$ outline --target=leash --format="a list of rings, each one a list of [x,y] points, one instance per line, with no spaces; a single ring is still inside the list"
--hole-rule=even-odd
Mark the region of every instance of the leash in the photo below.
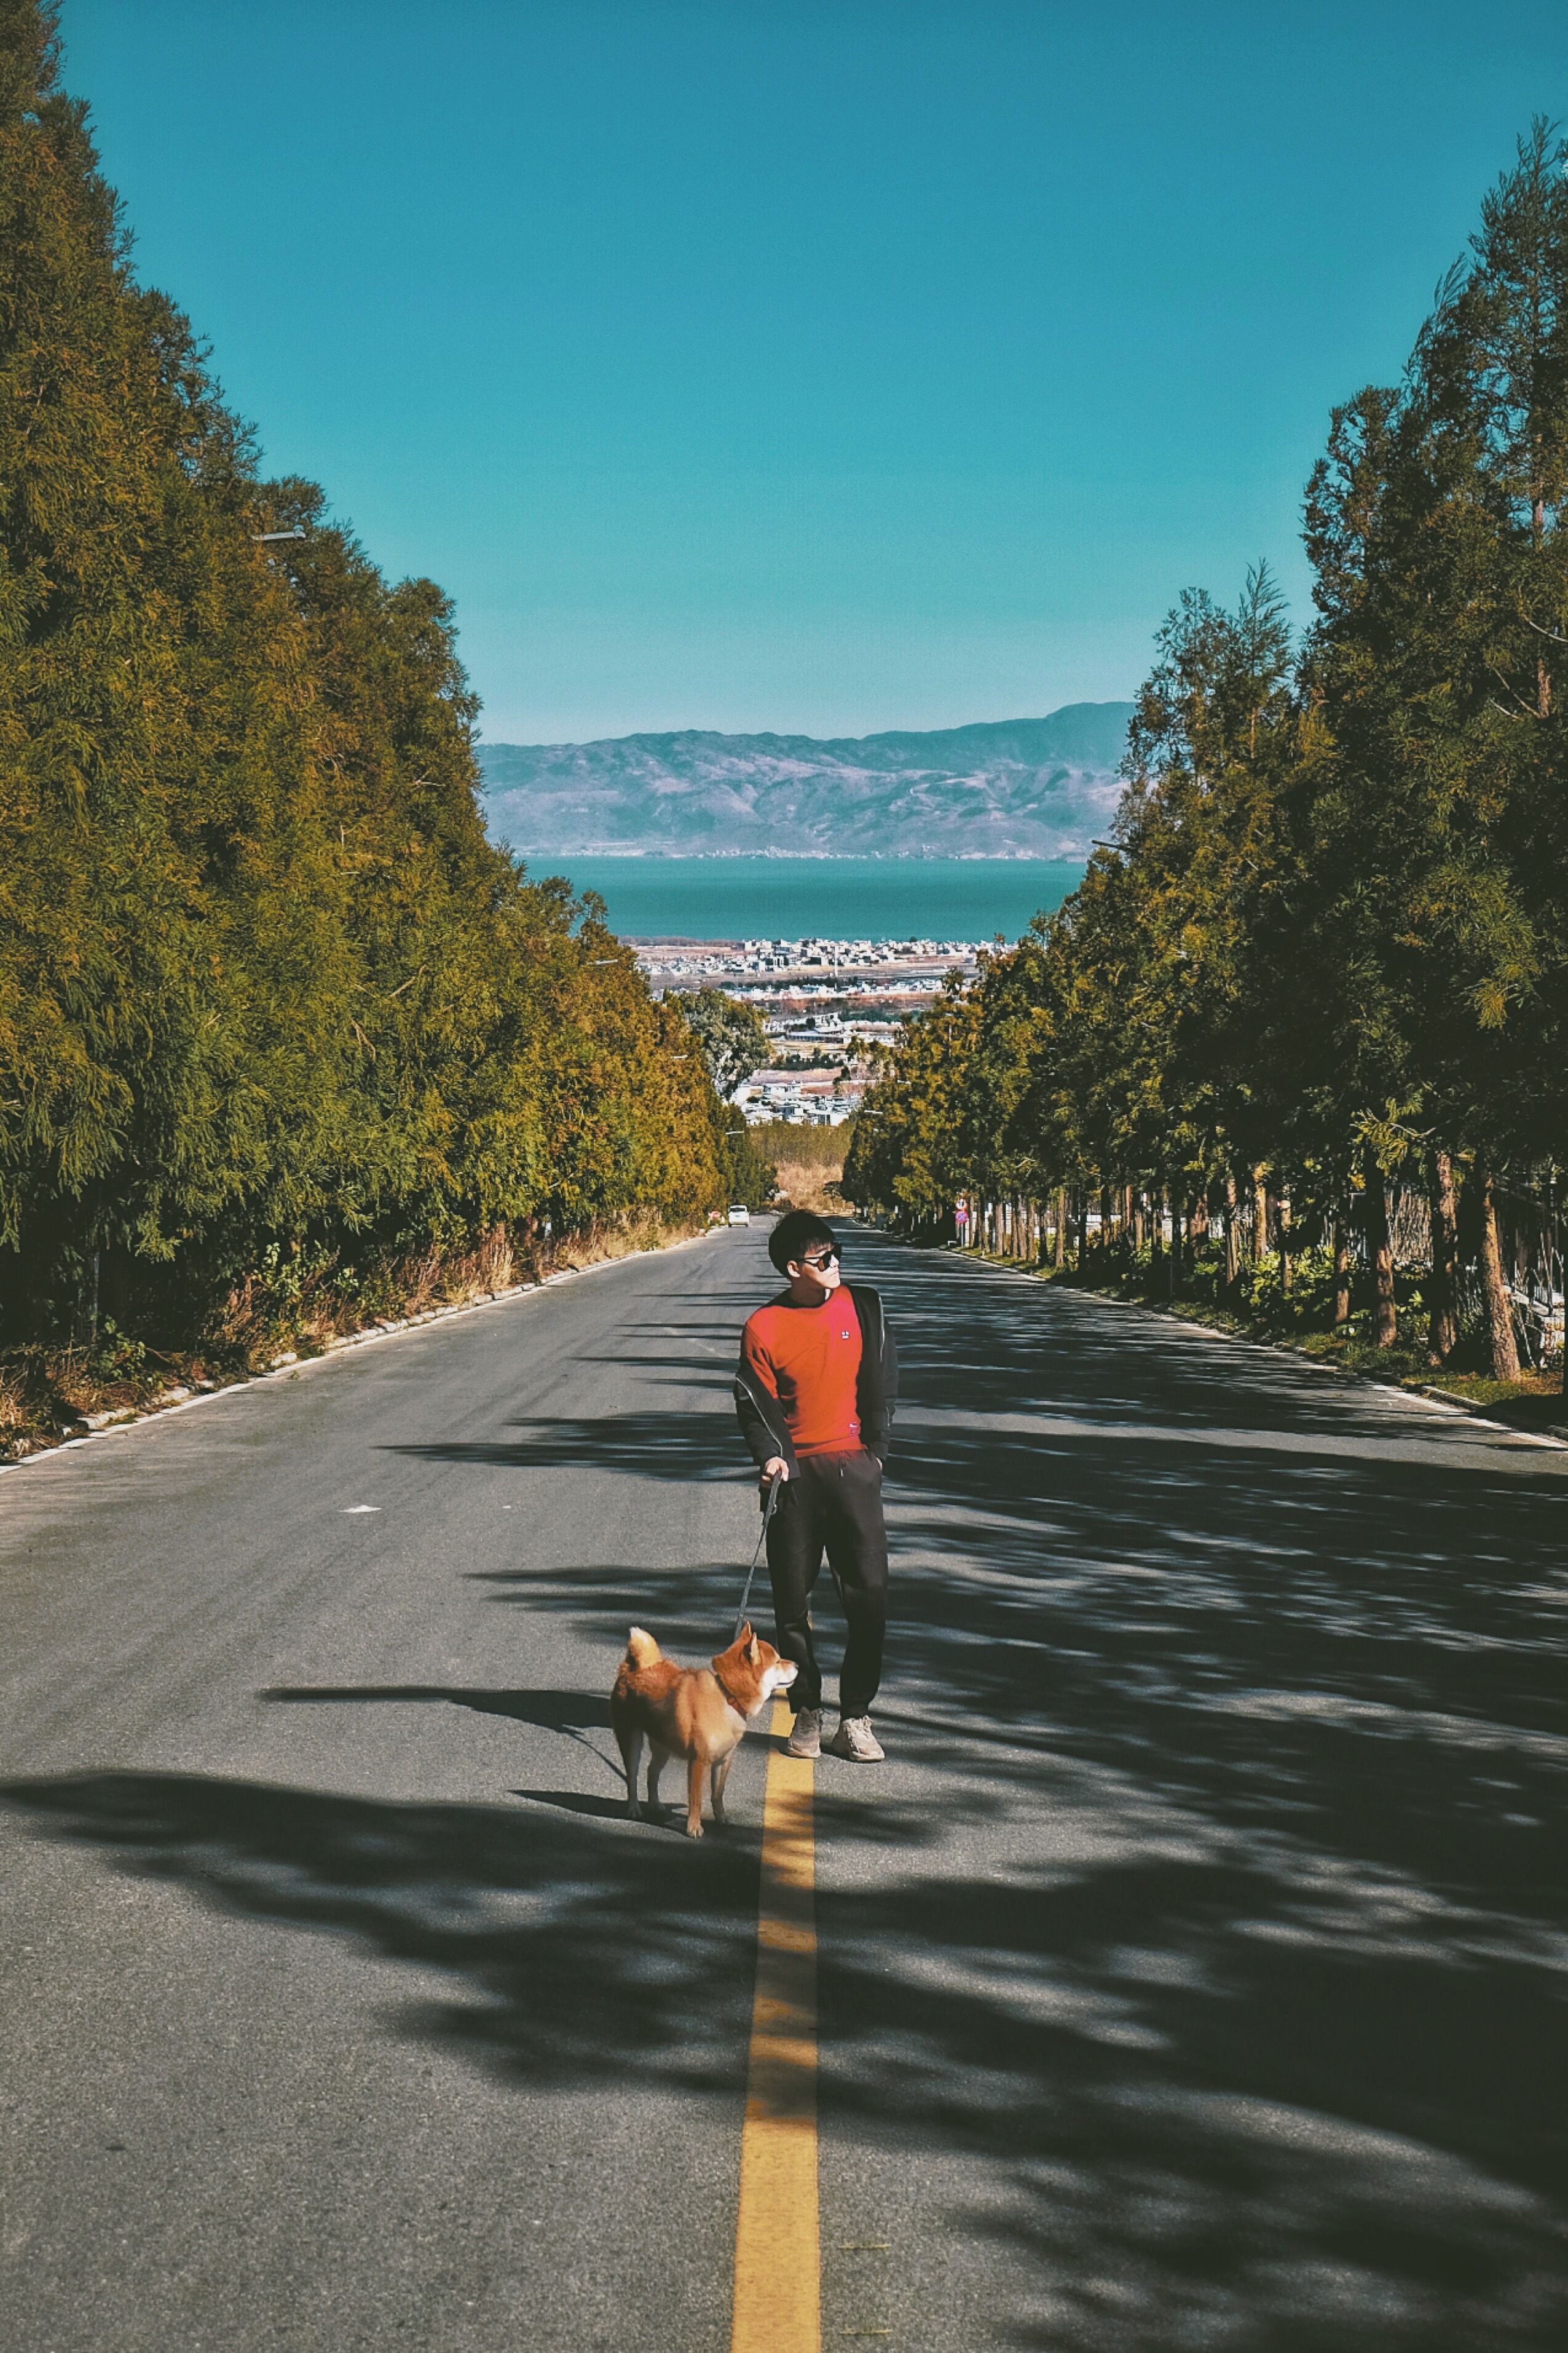
[[[745,1620],[751,1588],[765,1542],[768,1525],[773,1515],[784,1473],[776,1472],[770,1483],[763,1514],[762,1530],[747,1574],[731,1640],[738,1640],[742,1627]]]

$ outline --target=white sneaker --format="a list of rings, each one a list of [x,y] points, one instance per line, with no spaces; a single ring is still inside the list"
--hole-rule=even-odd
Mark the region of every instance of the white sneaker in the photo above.
[[[884,1760],[885,1752],[872,1733],[869,1716],[842,1719],[836,1733],[827,1744],[827,1753],[854,1761],[869,1762]]]
[[[787,1743],[787,1754],[803,1758],[817,1758],[821,1753],[822,1709],[804,1708],[795,1713],[793,1728]]]

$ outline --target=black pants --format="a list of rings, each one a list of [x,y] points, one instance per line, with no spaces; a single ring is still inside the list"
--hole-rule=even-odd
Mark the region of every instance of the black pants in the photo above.
[[[881,1676],[889,1560],[881,1499],[881,1470],[874,1455],[858,1449],[849,1452],[805,1457],[782,1488],[768,1532],[767,1555],[774,1604],[777,1647],[800,1671],[788,1696],[796,1709],[822,1705],[822,1681],[812,1641],[808,1603],[821,1569],[824,1548],[842,1597],[849,1629],[840,1683],[840,1714],[850,1718],[868,1715]]]

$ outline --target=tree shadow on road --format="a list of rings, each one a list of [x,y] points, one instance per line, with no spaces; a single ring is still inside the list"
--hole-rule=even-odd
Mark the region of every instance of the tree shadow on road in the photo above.
[[[453,1440],[390,1447],[384,1451],[408,1458],[450,1464],[526,1469],[590,1470],[680,1483],[722,1480],[738,1482],[750,1476],[743,1451],[739,1447],[732,1414],[650,1411],[598,1418],[536,1418],[517,1422],[518,1437],[485,1441]]]
[[[672,2087],[734,2089],[743,2061],[757,1881],[755,1829],[742,1823],[694,1842],[627,1821],[614,1802],[557,1790],[536,1793],[554,1810],[570,1800],[579,1820],[501,1807],[382,1802],[290,1788],[177,1774],[104,1773],[9,1783],[0,1797],[47,1831],[100,1847],[134,1874],[175,1882],[223,1910],[351,1936],[379,1955],[447,1974],[450,1997],[412,2003],[397,2014],[401,2031],[450,2043],[542,2090],[619,2081],[641,2068]]]
[[[858,1795],[844,1831],[875,1846],[870,1883],[840,1882],[822,1897],[824,2109],[828,2136],[866,2145],[858,2167],[896,2182],[910,2164],[944,2151],[980,2169],[955,2218],[965,2236],[995,2232],[1030,2284],[987,2317],[992,2341],[1058,2348],[1225,2343],[1310,2348],[1546,2347],[1562,2315],[1562,2237],[1548,2202],[1560,2102],[1547,2055],[1562,2028],[1556,1983],[1527,1922],[1456,1906],[1301,1842],[1250,1837],[1124,1776],[1038,1755],[991,1757],[957,1802],[989,1818],[991,1869],[978,1870],[939,1780],[900,1806]],[[378,1956],[445,1975],[450,1992],[405,2004],[394,2022],[543,2093],[623,2083],[739,2101],[757,1889],[753,1832],[710,1833],[700,1846],[620,1821],[611,1799],[540,1790],[537,1810],[396,1804],[191,1776],[119,1773],[12,1784],[3,1796],[37,1825],[235,1913],[351,1937]]]
[[[860,2182],[895,2185],[945,2159],[956,2233],[994,2251],[984,2341],[1053,2353],[1516,2353],[1557,2345],[1568,2322],[1563,2110],[1568,1917],[1552,1835],[1568,1765],[1561,1474],[1511,1477],[1478,1457],[1401,1461],[1345,1444],[1388,1433],[1383,1409],[1212,1350],[1105,1337],[1107,1310],[1073,1293],[1043,1313],[1041,1293],[930,1261],[910,1265],[867,1242],[906,1345],[911,1405],[1072,1413],[1071,1431],[928,1426],[892,1465],[895,1622],[884,1708],[893,1760],[884,1774],[821,1776],[821,2010],[825,2129]],[[181,1776],[104,1774],[11,1785],[6,1799],[39,1827],[242,1914],[341,1935],[448,1980],[446,1996],[408,2004],[398,2022],[538,2090],[623,2081],[739,2100],[757,1895],[754,1826],[692,1846],[558,1791],[519,1810],[397,1805]],[[616,1651],[635,1617],[679,1655],[709,1655],[736,1566],[542,1561],[485,1578],[500,1603],[557,1615]],[[420,1451],[701,1479],[735,1474],[730,1419],[646,1414],[529,1426],[520,1448]],[[404,1686],[367,1694],[448,1698],[580,1736],[593,1695]]]

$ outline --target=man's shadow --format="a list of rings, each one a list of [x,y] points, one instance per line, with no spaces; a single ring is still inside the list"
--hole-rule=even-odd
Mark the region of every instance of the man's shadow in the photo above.
[[[610,1725],[608,1696],[579,1691],[507,1689],[410,1683],[377,1686],[274,1686],[258,1694],[264,1702],[288,1704],[449,1704],[526,1724],[572,1738],[595,1757],[619,1783],[622,1769],[607,1746]],[[579,1812],[613,1813],[615,1809],[574,1791],[525,1790],[515,1794]],[[607,1736],[604,1744],[587,1736],[595,1731]]]

